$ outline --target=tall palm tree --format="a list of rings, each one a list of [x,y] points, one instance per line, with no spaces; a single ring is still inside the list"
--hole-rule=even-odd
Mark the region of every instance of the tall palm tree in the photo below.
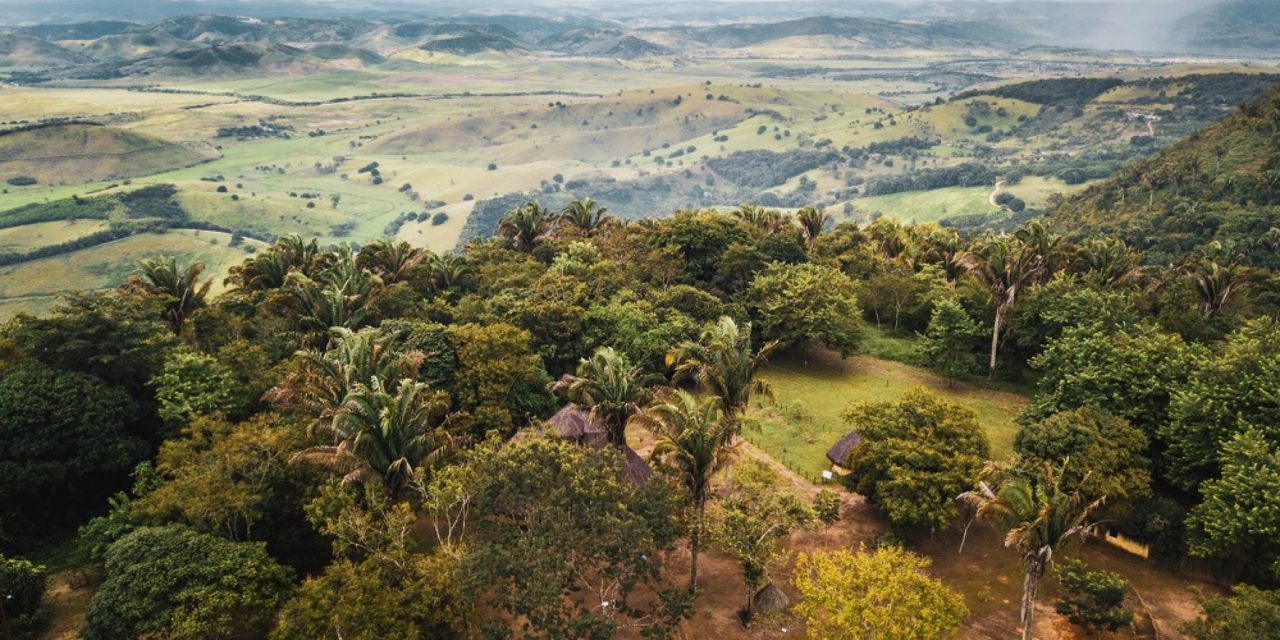
[[[812,251],[817,239],[827,225],[833,219],[830,215],[813,207],[805,207],[796,212],[795,217],[801,228],[808,250]]]
[[[1043,283],[1048,281],[1054,273],[1067,267],[1074,256],[1075,248],[1064,240],[1060,235],[1054,234],[1044,222],[1039,220],[1035,220],[1025,224],[1014,232],[1014,236],[1025,245],[1031,248],[1033,252],[1039,259],[1042,266],[1035,278],[1037,282]]]
[[[312,416],[314,430],[323,422],[331,421],[344,401],[357,385],[379,381],[379,386],[386,386],[386,382],[416,377],[423,356],[420,352],[400,350],[400,335],[389,335],[378,329],[368,328],[357,331],[335,326],[329,330],[329,347],[324,351],[302,350],[295,353],[291,370],[280,383],[266,393],[264,398],[284,410]]]
[[[553,220],[546,209],[538,202],[530,202],[508,212],[499,223],[496,233],[505,240],[511,248],[524,253],[530,253],[543,244],[550,232]]]
[[[347,247],[342,247],[329,261],[327,266],[316,274],[315,279],[310,278],[300,271],[291,272],[286,279],[285,289],[294,301],[299,325],[314,336],[321,335],[332,327],[357,328],[366,323],[373,312],[374,305],[385,291],[383,280],[369,270],[358,265],[354,253]]]
[[[324,254],[318,246],[318,241],[314,238],[309,241],[304,241],[298,234],[290,234],[279,238],[270,250],[280,253],[285,259],[291,268],[309,276],[313,274],[325,261]]]
[[[776,210],[767,209],[756,204],[742,204],[732,212],[733,216],[755,228],[765,235],[771,235],[779,230],[785,221],[781,214]]]
[[[909,230],[896,220],[885,218],[878,218],[867,227],[866,232],[878,247],[882,256],[887,259],[895,259],[907,250],[912,240]]]
[[[428,253],[405,242],[395,242],[385,239],[378,239],[361,248],[356,261],[357,266],[368,269],[382,279],[385,284],[391,285],[405,278],[409,270],[427,258]]]
[[[1103,238],[1092,238],[1081,243],[1077,256],[1078,268],[1089,278],[1106,287],[1117,287],[1135,283],[1143,279],[1145,271],[1140,264],[1140,254],[1118,238],[1107,237]]]
[[[1000,335],[1008,316],[1023,289],[1033,283],[1045,267],[1034,246],[1007,235],[999,235],[978,241],[974,247],[957,258],[957,263],[988,289],[995,307],[990,352],[989,372],[993,375],[996,367]]]
[[[430,390],[429,385],[408,379],[399,381],[398,389],[393,393],[384,388],[380,380],[374,376],[369,385],[359,384],[348,394],[332,420],[321,424],[335,439],[336,445],[310,447],[295,455],[293,459],[324,464],[344,472],[344,482],[363,481],[379,481],[388,495],[395,496],[412,480],[418,468],[438,466],[453,448],[454,438],[448,431],[450,398],[446,392]]]
[[[1187,262],[1182,269],[1182,273],[1190,282],[1200,302],[1200,311],[1203,317],[1208,319],[1217,315],[1245,282],[1245,272],[1238,266],[1231,262],[1223,264],[1209,257],[1203,257]]]
[[[666,357],[667,366],[674,367],[673,381],[693,379],[702,390],[718,399],[722,410],[737,433],[753,396],[758,395],[772,397],[772,389],[768,382],[755,377],[777,346],[777,341],[770,341],[757,350],[752,347],[751,326],[748,322],[741,330],[732,318],[725,316],[703,331],[698,341],[685,341],[669,351]]]
[[[268,249],[231,268],[225,283],[238,290],[245,291],[264,291],[283,287],[292,268],[288,258],[282,252]]]
[[[626,447],[625,427],[629,418],[638,412],[653,397],[649,385],[657,381],[656,376],[645,375],[640,368],[631,366],[623,355],[609,347],[600,347],[590,358],[581,359],[575,375],[566,374],[552,386],[554,391],[590,411],[592,418],[601,424],[607,431],[610,443],[621,450]]]
[[[470,285],[471,269],[464,255],[454,253],[439,254],[428,254],[426,262],[430,275],[432,288],[438,291],[452,289],[465,289]]]
[[[588,197],[583,199],[570,202],[560,213],[557,219],[560,223],[573,226],[586,233],[591,234],[599,230],[610,226],[616,222],[615,218],[607,213],[609,208],[600,204]]]
[[[661,437],[651,454],[676,470],[689,492],[690,502],[695,514],[695,522],[690,534],[691,563],[689,589],[692,594],[697,588],[699,550],[705,525],[705,509],[714,475],[731,462],[732,454],[731,442],[734,432],[731,422],[725,419],[717,400],[699,398],[683,390],[677,390],[668,401],[654,404],[630,420],[648,428]]]
[[[176,335],[181,335],[187,318],[197,309],[204,306],[206,297],[212,283],[212,278],[200,284],[199,279],[205,268],[205,264],[197,262],[192,263],[183,268],[179,268],[174,257],[141,260],[139,268],[143,288],[149,292],[163,297],[165,302],[165,315]]]
[[[1033,614],[1040,580],[1052,563],[1056,551],[1069,544],[1094,534],[1098,523],[1092,521],[1093,514],[1103,506],[1105,497],[1089,502],[1078,488],[1067,490],[1063,482],[1068,460],[1058,469],[1047,463],[1035,475],[1013,472],[994,489],[983,481],[978,489],[962,494],[959,499],[975,509],[975,518],[1006,528],[1005,546],[1015,548],[1021,556],[1024,566],[1024,588],[1020,616],[1023,640],[1032,640]]]

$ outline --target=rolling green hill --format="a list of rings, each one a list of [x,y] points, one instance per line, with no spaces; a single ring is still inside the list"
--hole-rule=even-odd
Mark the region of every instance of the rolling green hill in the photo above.
[[[148,135],[120,128],[87,124],[61,124],[0,134],[0,178],[7,180],[16,176],[29,176],[42,183],[61,182],[79,182],[140,176],[193,165],[215,157],[217,152],[179,145]]]
[[[89,62],[89,58],[37,37],[17,34],[0,33],[0,68],[21,69],[31,69],[71,65]]]
[[[1273,266],[1280,265],[1274,246],[1268,251],[1263,237],[1280,225],[1280,85],[1246,103],[1221,123],[1208,127],[1150,158],[1126,165],[1108,180],[1091,187],[1062,204],[1050,217],[1056,226],[1072,235],[1111,234],[1148,251],[1153,260],[1165,262],[1216,239],[1233,246],[1256,262]]]

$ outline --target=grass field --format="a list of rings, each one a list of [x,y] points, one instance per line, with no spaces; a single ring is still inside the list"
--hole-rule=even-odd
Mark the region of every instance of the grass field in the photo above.
[[[107,229],[110,224],[104,220],[66,220],[45,222],[0,229],[0,252],[23,252],[42,247],[67,242],[86,235]]]
[[[139,260],[162,256],[181,256],[183,260],[203,262],[207,268],[204,276],[214,279],[214,293],[222,290],[222,281],[229,267],[242,261],[247,255],[242,247],[228,247],[229,234],[207,231],[172,230],[162,234],[141,234],[67,254],[34,260],[0,268],[0,317],[9,317],[19,312],[42,312],[51,307],[62,294],[114,286],[124,281],[135,271]],[[245,244],[257,244],[249,239]]]
[[[825,451],[849,430],[840,415],[854,402],[892,401],[914,386],[922,386],[941,397],[974,410],[990,441],[993,456],[997,458],[1010,454],[1017,429],[1015,418],[1027,405],[1027,398],[1020,394],[959,382],[950,383],[944,378],[918,367],[868,356],[857,356],[843,363],[811,361],[808,367],[796,360],[784,360],[768,366],[761,374],[773,386],[777,399],[776,405],[759,407],[751,414],[761,423],[758,431],[747,430],[746,438],[797,472],[813,477],[830,467]]]

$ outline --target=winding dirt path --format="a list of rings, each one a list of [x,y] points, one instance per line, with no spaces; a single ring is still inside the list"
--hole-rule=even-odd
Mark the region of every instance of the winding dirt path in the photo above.
[[[990,193],[988,199],[989,204],[994,207],[998,207],[1001,206],[996,203],[996,198],[1001,191],[1002,187],[1006,184],[1006,180],[998,180],[995,184],[993,189]]]

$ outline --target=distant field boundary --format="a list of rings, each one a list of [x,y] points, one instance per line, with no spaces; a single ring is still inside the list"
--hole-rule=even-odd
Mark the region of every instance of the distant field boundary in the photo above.
[[[289,100],[258,94],[244,94],[230,91],[220,92],[133,85],[127,86],[95,85],[88,85],[75,88],[134,91],[132,92],[223,97],[288,107],[304,107],[330,105],[357,101],[391,99],[409,99],[442,100],[472,98],[497,98],[512,97],[557,96],[589,98],[602,98],[605,94],[559,90],[495,92],[410,93],[406,92],[364,94],[309,101]],[[214,106],[219,103],[187,106],[190,109]]]

